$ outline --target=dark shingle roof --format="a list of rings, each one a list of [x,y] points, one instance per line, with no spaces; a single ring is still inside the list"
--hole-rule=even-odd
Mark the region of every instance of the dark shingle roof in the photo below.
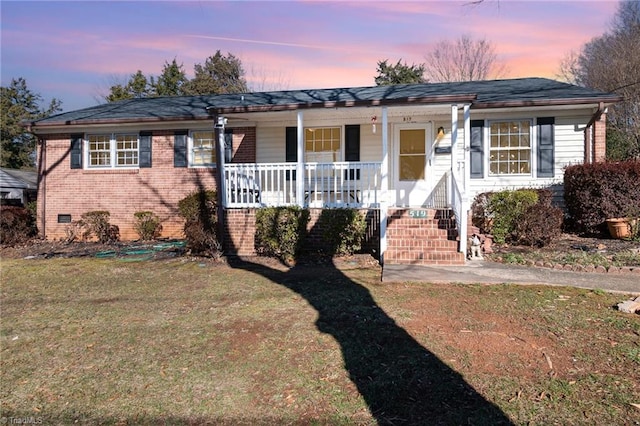
[[[126,100],[59,114],[31,123],[37,126],[118,122],[162,121],[205,119],[210,117],[210,113],[225,113],[286,110],[344,106],[398,105],[414,103],[430,103],[471,102],[473,108],[584,104],[601,102],[614,103],[622,99],[618,96],[544,78],[525,78],[519,79],[447,83],[435,83],[349,88],[318,89],[212,95],[146,98]]]

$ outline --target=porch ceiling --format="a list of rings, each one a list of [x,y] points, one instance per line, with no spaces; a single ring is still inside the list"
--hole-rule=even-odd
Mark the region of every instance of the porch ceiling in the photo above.
[[[369,122],[373,116],[377,117],[377,122],[381,124],[382,116],[382,107],[338,107],[334,108],[312,109],[303,110],[303,121],[325,120],[330,121],[348,121],[357,120]],[[264,112],[236,113],[224,114],[232,124],[248,121],[251,122],[282,122],[296,120],[298,111],[294,110],[292,111]],[[387,111],[388,117],[416,116],[433,115],[451,115],[451,105],[447,105],[399,106],[391,106],[387,107]]]

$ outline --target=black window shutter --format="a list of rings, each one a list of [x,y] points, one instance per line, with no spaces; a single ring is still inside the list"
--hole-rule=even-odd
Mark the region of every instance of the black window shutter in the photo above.
[[[537,177],[554,177],[554,127],[555,121],[554,117],[542,117],[537,119],[538,132],[537,161]]]
[[[286,138],[285,142],[286,144],[285,151],[286,149],[285,156],[285,162],[297,162],[297,127],[286,127]]]
[[[187,156],[187,131],[176,131],[174,135],[174,167],[188,167]]]
[[[297,127],[286,127],[285,146],[285,162],[297,162]],[[291,180],[291,176],[288,170],[286,173],[286,180]],[[293,180],[297,179],[296,178],[296,171],[293,171]]]
[[[70,169],[82,169],[82,156],[83,134],[75,134],[71,135],[70,148]]]
[[[233,158],[233,129],[225,129],[225,162],[227,163],[231,163]]]
[[[152,132],[140,132],[139,139],[139,168],[152,168]]]
[[[360,125],[345,125],[345,161],[352,162],[360,162]],[[360,169],[353,169],[348,171],[348,175],[345,170],[345,179],[360,179]]]
[[[484,177],[484,145],[483,141],[484,125],[484,120],[471,120],[470,127],[471,132],[470,139],[470,177],[476,179]]]

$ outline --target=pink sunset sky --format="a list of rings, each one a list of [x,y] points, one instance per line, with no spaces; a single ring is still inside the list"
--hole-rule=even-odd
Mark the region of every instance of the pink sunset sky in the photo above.
[[[378,61],[386,59],[395,64],[399,59],[409,64],[423,63],[427,52],[437,41],[468,35],[476,39],[484,38],[494,44],[500,62],[507,66],[505,78],[528,77],[558,78],[560,61],[571,51],[578,51],[585,43],[607,31],[618,5],[617,1],[538,1],[486,0],[478,5],[455,1],[402,2],[398,1],[198,1],[194,2],[152,1],[125,2],[121,1],[1,1],[1,24],[1,86],[8,86],[13,78],[23,77],[32,91],[41,94],[47,103],[53,97],[61,100],[65,111],[92,106],[100,102],[110,86],[123,81],[139,69],[147,76],[160,74],[164,64],[176,58],[191,78],[194,64],[201,63],[218,50],[240,57],[246,72],[246,78],[252,90],[273,90],[373,86]]]

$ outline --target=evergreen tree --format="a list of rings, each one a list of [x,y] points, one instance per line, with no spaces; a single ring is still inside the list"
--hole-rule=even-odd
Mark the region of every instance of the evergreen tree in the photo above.
[[[52,99],[47,109],[43,109],[39,106],[43,100],[41,96],[29,90],[25,78],[12,79],[10,87],[0,87],[1,133],[1,147],[2,153],[0,163],[2,167],[20,169],[33,167],[35,163],[36,137],[30,133],[22,126],[21,121],[31,121],[43,118],[53,113],[61,111],[61,102],[56,99]]]
[[[153,77],[147,78],[139,69],[136,73],[131,75],[126,85],[118,84],[111,86],[109,95],[104,98],[108,102],[113,102],[127,99],[153,97],[155,94],[154,84],[155,85]]]
[[[220,94],[227,93],[243,93],[248,92],[248,87],[244,75],[245,73],[240,60],[233,55],[229,53],[225,56],[218,50],[216,54],[206,59],[204,64],[196,64],[194,67],[194,78],[185,85],[185,92],[190,95]]]
[[[182,65],[178,65],[175,57],[171,63],[165,62],[164,68],[155,85],[155,93],[159,96],[178,96],[185,95],[184,88],[188,81]]]
[[[386,59],[383,61],[377,61],[378,68],[377,69],[378,75],[374,77],[375,83],[378,86],[384,85],[403,84],[426,83],[424,76],[425,69],[424,64],[416,65],[414,64],[410,66],[405,63],[403,64],[400,59],[395,65],[389,65]]]

